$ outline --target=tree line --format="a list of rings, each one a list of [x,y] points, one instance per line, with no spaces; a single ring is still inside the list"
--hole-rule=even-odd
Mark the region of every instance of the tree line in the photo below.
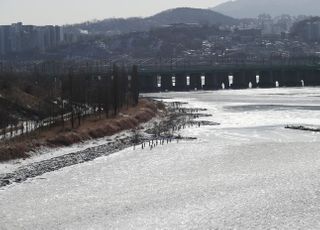
[[[0,73],[0,95],[3,94],[0,98],[0,128],[2,137],[13,136],[15,131],[18,134],[27,133],[42,128],[57,125],[66,126],[69,121],[72,128],[80,126],[86,116],[96,115],[98,118],[109,117],[117,115],[122,108],[126,108],[138,105],[139,93],[139,87],[138,70],[137,66],[128,67],[124,66],[113,65],[112,68],[99,72],[79,71],[78,69],[70,67],[67,74],[60,75],[44,74],[43,72],[23,73]]]
[[[81,123],[81,117],[85,116],[88,113],[96,114],[100,117],[104,116],[108,118],[108,117],[117,115],[120,109],[126,107],[138,105],[139,91],[139,83],[137,66],[132,67],[131,71],[128,71],[124,66],[120,67],[114,64],[113,67],[107,74],[87,74],[75,73],[71,68],[67,77],[62,80],[62,103],[67,102],[67,104],[71,113],[71,123],[73,128],[77,119],[79,126]],[[64,108],[64,104],[60,105]]]

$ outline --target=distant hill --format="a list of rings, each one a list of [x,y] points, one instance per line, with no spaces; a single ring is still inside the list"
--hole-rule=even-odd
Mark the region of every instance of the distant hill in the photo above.
[[[169,58],[175,56],[182,56],[186,54],[186,50],[194,53],[198,50],[204,49],[203,42],[216,37],[224,36],[230,33],[230,31],[220,30],[216,25],[209,26],[205,25],[203,26],[191,24],[178,24],[171,26],[166,26],[152,29],[148,31],[134,32],[111,36],[95,36],[91,39],[82,41],[66,46],[60,47],[50,53],[50,58],[61,59],[71,54],[75,57],[79,57],[87,59],[97,58],[106,59],[111,58],[115,60],[121,60],[127,57],[131,58],[151,58],[158,57]],[[220,46],[222,50],[223,45],[218,44],[215,48],[219,49]]]
[[[167,24],[190,23],[195,23],[213,25],[231,25],[237,23],[237,20],[219,13],[207,9],[187,8],[177,8],[168,10],[155,15],[145,19],[151,21],[156,25]]]
[[[167,10],[153,16],[144,18],[131,18],[125,19],[121,18],[107,19],[101,21],[89,22],[67,26],[67,29],[79,30],[86,31],[92,34],[117,34],[133,32],[140,31],[146,31],[150,29],[155,27],[159,27],[164,25],[186,23],[193,23],[209,25],[229,25],[236,24],[238,21],[235,19],[213,11],[207,9],[185,8],[174,8],[176,9]]]
[[[265,13],[269,14],[273,16],[278,16],[284,14],[288,14],[293,16],[302,15],[310,15],[316,16],[320,15],[320,0],[234,0],[230,1],[221,4],[211,9],[213,10],[232,17],[239,18],[249,18],[256,17],[260,14]]]

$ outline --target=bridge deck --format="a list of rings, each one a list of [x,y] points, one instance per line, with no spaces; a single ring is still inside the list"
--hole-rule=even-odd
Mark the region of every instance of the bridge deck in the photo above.
[[[142,92],[159,91],[181,91],[197,89],[204,89],[211,90],[232,87],[230,88],[238,89],[252,87],[270,87],[283,86],[287,87],[306,86],[316,86],[320,85],[320,65],[315,64],[295,65],[291,64],[285,65],[223,65],[203,66],[199,65],[195,66],[173,66],[145,67],[140,67],[139,73],[140,77],[140,84]]]

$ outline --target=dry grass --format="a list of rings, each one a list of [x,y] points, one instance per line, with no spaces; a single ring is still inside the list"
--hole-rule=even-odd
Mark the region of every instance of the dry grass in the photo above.
[[[128,109],[123,109],[117,117],[107,119],[107,118],[98,119],[97,117],[90,117],[85,120],[79,128],[71,129],[70,124],[63,129],[60,127],[53,127],[49,129],[34,132],[33,135],[21,137],[6,143],[1,143],[0,148],[0,161],[6,161],[11,159],[24,158],[28,157],[27,152],[34,150],[40,146],[51,146],[49,147],[67,146],[90,139],[104,137],[113,135],[121,131],[131,129],[136,127],[141,123],[149,121],[157,114],[158,108],[164,109],[160,103],[159,103],[145,99],[141,99],[137,107],[133,107]]]
[[[0,161],[4,161],[12,159],[25,158],[29,156],[25,152],[29,150],[28,147],[23,143],[17,143],[13,145],[5,145],[0,147]]]

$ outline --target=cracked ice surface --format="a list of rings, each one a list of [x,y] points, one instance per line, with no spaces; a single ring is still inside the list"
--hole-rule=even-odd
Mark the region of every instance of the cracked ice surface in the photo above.
[[[189,102],[191,107],[206,107],[213,116],[205,119],[221,123],[221,125],[187,129],[182,131],[182,135],[198,137],[196,141],[179,142],[158,147],[152,150],[137,150],[127,149],[107,157],[102,157],[92,161],[48,173],[20,184],[14,184],[0,190],[0,229],[320,229],[320,134],[311,132],[284,129],[285,124],[305,124],[320,125],[319,112],[320,88],[304,88],[302,89],[275,89],[156,94],[152,96],[168,97],[172,101],[178,100]]]

